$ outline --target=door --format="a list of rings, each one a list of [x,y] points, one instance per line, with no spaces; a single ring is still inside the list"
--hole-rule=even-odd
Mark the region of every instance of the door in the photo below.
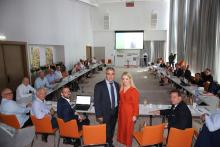
[[[0,45],[0,91],[1,91],[6,87],[7,83],[7,78],[5,70],[4,57],[3,52],[2,45]]]
[[[20,84],[23,77],[28,75],[27,63],[26,56],[26,46],[25,44],[17,43],[13,43],[8,42],[4,43],[1,43],[0,53],[0,60],[4,61],[2,62],[0,63],[0,69],[4,69],[2,73],[1,71],[1,76],[0,78],[2,78],[0,86],[1,89],[7,87],[12,89],[13,91],[16,90],[17,86]],[[1,63],[2,63],[4,64],[2,65]]]
[[[105,47],[94,47],[94,58],[95,56],[97,60],[100,61],[103,59],[105,60]]]
[[[91,59],[92,57],[92,47],[90,46],[86,46],[86,59]]]

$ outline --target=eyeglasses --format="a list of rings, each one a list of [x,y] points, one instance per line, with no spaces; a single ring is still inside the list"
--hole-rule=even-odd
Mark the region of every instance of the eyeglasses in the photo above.
[[[5,93],[5,95],[10,95],[14,93],[12,92],[7,92],[9,93]]]

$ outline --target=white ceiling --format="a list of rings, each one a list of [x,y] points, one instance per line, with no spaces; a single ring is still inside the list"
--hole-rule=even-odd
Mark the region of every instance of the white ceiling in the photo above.
[[[166,1],[164,0],[78,0],[78,1],[89,4],[90,5],[97,7],[100,5],[98,4],[113,3],[128,2],[142,2],[146,1],[144,2],[155,1]]]
[[[103,3],[111,3],[124,2],[131,2],[144,1],[164,1],[162,0],[95,0],[96,2],[100,4]]]

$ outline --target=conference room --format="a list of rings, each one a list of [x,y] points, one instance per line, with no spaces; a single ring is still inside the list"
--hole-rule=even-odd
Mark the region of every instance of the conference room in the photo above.
[[[84,146],[125,147],[165,146],[170,147],[219,147],[220,141],[220,41],[220,0],[214,0],[69,0],[0,0],[0,137],[0,147],[80,147]]]

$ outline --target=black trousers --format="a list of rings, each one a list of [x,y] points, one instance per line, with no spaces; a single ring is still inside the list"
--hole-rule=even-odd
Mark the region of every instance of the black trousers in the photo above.
[[[56,117],[52,117],[51,120],[52,127],[53,129],[58,128],[58,125]],[[42,136],[47,139],[48,135],[47,133],[42,133]]]
[[[118,108],[114,108],[116,109],[110,111],[108,116],[104,116],[103,124],[104,122],[106,125],[106,131],[107,143],[111,146],[113,142],[113,140],[115,129],[116,124],[118,117]]]
[[[22,127],[23,128],[30,126],[34,125],[33,124],[31,120],[31,118],[29,118],[24,124]]]
[[[199,134],[199,135],[195,144],[195,147],[219,147],[220,145],[220,129],[216,131],[212,132],[209,131],[205,124],[204,124],[202,129],[200,133]]]

